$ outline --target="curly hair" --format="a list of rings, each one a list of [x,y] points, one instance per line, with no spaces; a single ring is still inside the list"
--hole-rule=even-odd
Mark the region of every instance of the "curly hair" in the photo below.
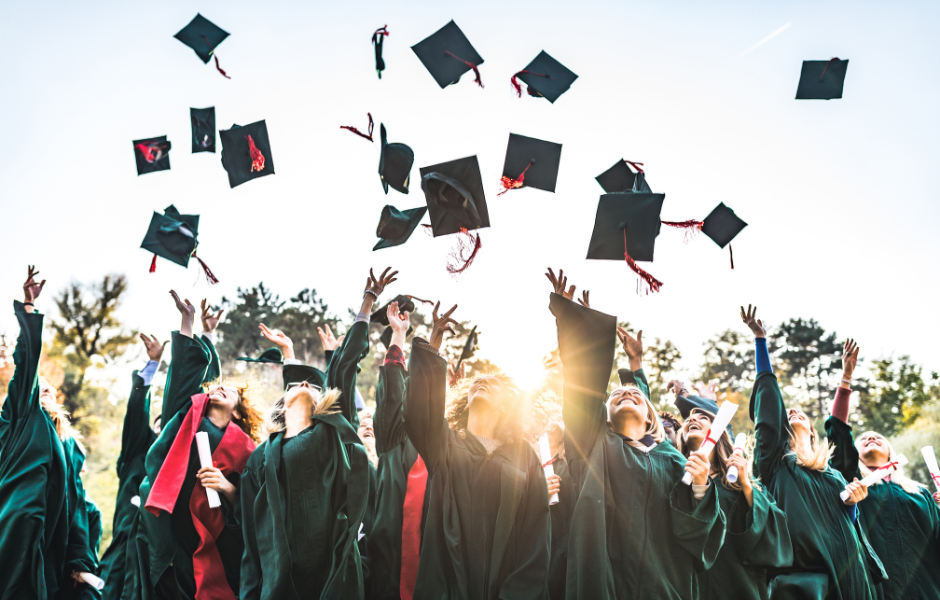
[[[503,373],[481,375],[473,379],[467,378],[459,380],[448,392],[448,403],[445,414],[448,423],[451,429],[458,432],[467,430],[469,415],[469,390],[474,383],[484,378],[494,378],[500,380],[504,393],[511,395],[503,404],[503,414],[497,427],[496,438],[503,443],[513,443],[526,439],[528,433],[524,425],[524,403],[519,401],[522,394],[512,378]]]
[[[232,418],[244,432],[257,444],[260,440],[264,418],[262,411],[258,407],[258,399],[249,382],[246,381],[242,386],[236,386],[239,395],[239,399],[236,408],[241,417],[237,418]]]

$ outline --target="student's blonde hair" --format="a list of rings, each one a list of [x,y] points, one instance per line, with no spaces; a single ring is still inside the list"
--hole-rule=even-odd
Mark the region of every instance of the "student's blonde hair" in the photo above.
[[[329,389],[323,393],[311,387],[310,394],[311,416],[334,414],[338,411],[337,404],[341,395],[341,391],[337,389]],[[286,391],[275,403],[272,407],[265,422],[265,426],[270,433],[283,431],[286,427]]]
[[[55,427],[59,439],[64,441],[72,437],[77,442],[81,439],[81,435],[71,425],[69,412],[55,399],[50,399],[42,395],[41,388],[44,385],[49,387],[55,389],[48,380],[40,376],[39,379],[39,385],[40,405]]]
[[[647,426],[644,435],[650,435],[657,444],[662,443],[666,438],[666,434],[659,417],[659,412],[654,406],[650,400],[637,384],[628,383],[620,386],[611,391],[607,399],[608,401],[612,393],[618,389],[625,388],[630,388],[640,390],[642,398],[644,398],[648,413],[647,417]]]
[[[789,453],[796,457],[797,464],[805,468],[822,472],[827,469],[835,448],[827,439],[819,441],[815,426],[815,421],[809,421],[810,434],[810,450],[808,452],[801,446],[794,430],[787,424],[789,431]]]
[[[903,467],[898,466],[894,473],[891,474],[891,481],[897,484],[906,492],[910,494],[916,495],[920,494],[921,490],[927,487],[907,477],[903,470]],[[883,439],[887,445],[889,453],[889,462],[896,461],[896,454],[892,445],[888,440],[876,432],[872,431],[868,431],[860,435],[855,445],[861,456],[862,451],[861,440],[869,435],[878,435]],[[865,465],[860,458],[858,466],[862,477],[868,476],[873,471]],[[878,480],[875,485],[886,483],[882,480]]]

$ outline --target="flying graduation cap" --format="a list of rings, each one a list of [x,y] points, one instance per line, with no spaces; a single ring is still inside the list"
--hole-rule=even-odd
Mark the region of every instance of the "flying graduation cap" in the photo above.
[[[579,77],[544,51],[544,50],[521,71],[514,74],[511,79],[511,84],[518,97],[522,95],[521,85],[517,80],[521,80],[527,84],[527,94],[533,97],[543,97],[553,104],[569,87]]]
[[[795,99],[818,99],[825,100],[842,98],[843,88],[849,60],[842,60],[834,57],[827,61],[803,61],[800,79]]]
[[[412,312],[415,310],[415,300],[424,303],[430,304],[430,301],[407,295],[398,295],[394,299],[375,311],[370,316],[370,323],[374,323],[385,326],[384,330],[380,337],[380,341],[386,349],[390,346],[393,333],[389,323],[387,311],[389,306],[394,302],[398,302],[398,307],[399,313]],[[406,336],[411,335],[414,331],[413,327],[409,327]]]
[[[376,30],[372,36],[372,43],[374,47],[375,61],[375,67],[380,80],[382,76],[382,72],[385,68],[385,63],[382,55],[383,49],[384,37],[389,36],[390,34],[387,29],[387,24]]]
[[[468,336],[457,363],[454,369],[455,373],[459,370],[463,361],[472,357],[474,353],[477,340],[477,335],[476,333],[477,327],[475,325]]]
[[[484,60],[477,52],[455,22],[452,19],[449,23],[433,34],[412,47],[412,49],[442,89],[459,81],[460,77],[468,71],[472,70],[476,76],[475,81],[482,89],[483,86],[478,67]]]
[[[274,173],[273,158],[265,121],[263,120],[245,126],[233,125],[231,129],[219,131],[222,146],[221,159],[223,166],[228,174],[230,187],[234,188],[248,181]]]
[[[202,108],[204,109],[190,108],[191,117],[192,135],[192,153],[205,152],[215,152],[215,135],[216,131],[215,118],[215,111],[214,107]]]
[[[421,168],[421,186],[425,196],[430,216],[430,227],[434,237],[459,233],[457,245],[451,253],[447,269],[453,276],[461,273],[469,267],[482,246],[479,234],[470,233],[474,230],[490,226],[480,170],[476,155],[448,162]]]
[[[210,284],[219,283],[217,279],[205,263],[197,256],[199,215],[181,215],[175,206],[171,205],[165,209],[164,214],[154,212],[148,230],[140,247],[154,254],[150,268],[152,274],[156,269],[157,256],[162,257],[184,267],[188,267],[190,257],[196,258],[203,269]]]
[[[216,47],[230,35],[197,12],[196,17],[173,37],[193,49],[203,63],[209,63],[210,57],[214,58],[217,70],[226,78],[230,78],[219,65],[218,57],[214,53]]]
[[[625,260],[628,265],[648,286],[651,291],[657,292],[663,284],[635,263],[638,261],[653,261],[655,240],[659,234],[662,224],[660,215],[665,195],[646,192],[604,194],[600,196],[595,223],[587,255],[587,259],[616,260]]]
[[[283,360],[283,355],[281,351],[278,347],[272,347],[263,351],[257,358],[245,357],[239,357],[235,360],[257,363],[278,364],[282,364]]]
[[[525,187],[530,187],[554,193],[558,174],[562,145],[511,133],[509,138],[501,181],[502,191],[497,195],[501,195],[510,190]]]
[[[595,178],[607,194],[631,191],[646,192],[652,192],[645,178],[645,173],[642,167],[643,163],[621,159],[609,169]]]
[[[733,253],[729,244],[748,224],[738,217],[735,212],[721,202],[702,222],[701,231],[722,248],[728,245],[732,269],[734,268],[733,259]]]
[[[166,170],[170,170],[170,163],[168,153],[171,147],[171,143],[167,140],[167,136],[156,137],[133,141],[133,145],[138,176],[149,173]]]
[[[408,146],[401,143],[387,144],[387,136],[384,124],[380,124],[380,138],[381,144],[380,153],[379,174],[386,195],[390,187],[404,194],[408,194],[410,176],[410,172],[414,162],[414,151]]]
[[[401,211],[390,205],[386,205],[382,211],[376,233],[380,241],[374,246],[373,251],[400,245],[406,242],[427,212],[427,206]]]

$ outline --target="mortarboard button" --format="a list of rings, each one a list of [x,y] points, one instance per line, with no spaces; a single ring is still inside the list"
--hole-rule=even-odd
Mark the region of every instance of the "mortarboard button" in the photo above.
[[[414,231],[427,211],[427,206],[401,211],[387,204],[382,211],[376,234],[380,239],[373,249],[373,251],[380,249],[392,247],[405,243]]]
[[[273,347],[265,350],[256,358],[246,357],[238,357],[236,360],[248,362],[276,364],[282,364],[283,360],[283,356],[281,350],[277,347]]]
[[[630,268],[640,276],[655,293],[663,284],[637,265],[636,261],[653,261],[655,240],[659,234],[662,224],[660,215],[665,195],[643,192],[606,194],[600,197],[593,231],[587,255],[587,259],[618,260],[625,260]]]
[[[554,103],[563,93],[567,91],[578,76],[548,54],[544,50],[526,66],[524,70],[518,72],[511,78],[511,83],[518,96],[521,97],[521,86],[516,79],[520,79],[528,85],[527,91],[530,96],[537,97],[543,97]]]
[[[833,58],[828,61],[803,61],[800,79],[795,99],[821,99],[825,100],[842,98],[843,88],[849,60],[841,60],[837,58]]]
[[[551,192],[555,191],[560,160],[562,145],[516,134],[510,134],[501,182],[503,189],[499,196],[511,189],[530,187]]]
[[[204,63],[208,63],[211,57],[213,57],[215,48],[230,35],[197,12],[196,17],[173,37],[177,39],[194,50],[197,55]],[[217,70],[226,78],[230,78],[219,66],[218,58],[216,55],[215,60]]]
[[[380,138],[381,142],[379,172],[384,191],[387,195],[389,186],[404,194],[408,194],[410,176],[410,172],[414,162],[414,153],[410,147],[401,143],[388,144],[384,124],[380,124]]]
[[[157,137],[133,141],[133,145],[138,176],[149,173],[166,170],[170,169],[169,153],[171,145],[166,136]]]
[[[222,146],[221,159],[223,166],[228,174],[230,187],[233,188],[253,179],[267,175],[274,174],[273,159],[265,121],[263,120],[244,126],[233,125],[229,130],[221,130],[219,134]]]
[[[387,29],[387,24],[376,30],[372,37],[372,43],[374,47],[375,59],[375,66],[379,79],[381,79],[385,66],[384,60],[382,55],[383,49],[384,37],[389,36],[390,34]]]
[[[449,23],[433,34],[412,47],[412,49],[442,89],[451,84],[458,82],[461,76],[472,69],[476,77],[475,81],[479,86],[483,87],[478,67],[484,60],[476,51],[455,22],[452,19]]]
[[[164,214],[154,213],[141,247],[154,254],[150,269],[151,273],[155,272],[157,256],[161,257],[187,268],[190,257],[196,258],[205,272],[207,279],[210,283],[219,283],[217,279],[208,267],[196,254],[198,242],[199,215],[181,215],[175,206],[171,205],[165,209]]]
[[[609,169],[595,178],[607,194],[631,191],[647,192],[651,193],[652,191],[645,179],[645,173],[641,163],[621,159]],[[631,166],[637,171],[632,171]]]
[[[214,107],[210,107],[202,109],[191,108],[192,142],[192,153],[205,152],[215,152],[215,136],[216,128]]]

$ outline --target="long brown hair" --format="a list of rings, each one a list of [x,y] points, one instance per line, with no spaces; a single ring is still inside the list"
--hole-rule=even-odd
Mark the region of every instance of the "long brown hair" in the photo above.
[[[41,389],[42,384],[54,389],[54,387],[43,377],[39,377],[39,388],[40,402],[41,406],[55,427],[58,437],[63,441],[70,438],[74,438],[77,442],[82,436],[71,425],[69,412],[60,404],[54,399],[51,400],[42,396]]]
[[[730,434],[725,430],[721,434],[711,455],[711,469],[717,473],[724,487],[737,491],[743,490],[740,477],[734,482],[730,482],[727,477],[728,469],[726,461],[732,456],[734,449]],[[688,458],[692,450],[687,445],[687,432],[685,424],[689,423],[691,419],[687,418],[684,425],[677,433],[677,443],[679,451]],[[706,416],[711,422],[716,416],[707,411],[699,409],[693,409],[689,417],[697,413]],[[751,465],[751,457],[748,461],[749,472]]]
[[[503,393],[509,394],[510,398],[503,402],[503,414],[497,427],[496,438],[503,443],[513,443],[526,439],[526,433],[524,411],[520,401],[521,393],[513,379],[504,373],[482,375],[473,379],[467,378],[459,380],[448,392],[448,405],[446,409],[446,419],[451,429],[458,432],[467,430],[469,415],[469,390],[474,383],[484,378],[496,378],[502,383]]]

